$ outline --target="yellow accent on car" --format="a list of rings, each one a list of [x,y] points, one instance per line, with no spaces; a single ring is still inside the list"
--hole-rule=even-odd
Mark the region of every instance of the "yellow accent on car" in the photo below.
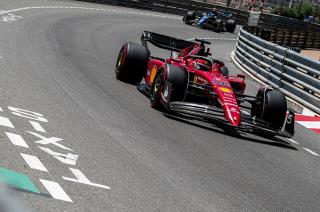
[[[227,93],[232,93],[232,90],[230,88],[224,87],[220,87],[220,89],[219,87],[220,91]]]
[[[157,67],[155,66],[153,66],[152,70],[151,68],[150,79],[150,83],[153,83],[157,70]]]

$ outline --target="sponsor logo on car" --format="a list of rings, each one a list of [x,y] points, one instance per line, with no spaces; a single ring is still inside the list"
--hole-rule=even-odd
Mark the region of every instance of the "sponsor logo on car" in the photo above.
[[[219,88],[220,90],[221,91],[225,93],[232,93],[232,90],[229,88],[225,87],[221,87]]]
[[[193,82],[196,83],[203,83],[201,84],[205,83],[207,83],[209,82],[205,79],[199,76],[195,76]]]

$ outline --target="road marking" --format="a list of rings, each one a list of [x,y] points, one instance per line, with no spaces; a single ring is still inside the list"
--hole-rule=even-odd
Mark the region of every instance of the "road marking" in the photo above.
[[[40,181],[48,191],[53,198],[58,200],[62,200],[68,202],[74,202],[71,199],[62,188],[57,182],[50,181],[42,179],[40,179]]]
[[[303,149],[316,156],[320,156],[320,155],[311,150],[307,148],[303,148]]]
[[[155,17],[165,18],[170,19],[181,20],[181,17],[176,16],[164,15],[141,12],[137,12],[128,10],[116,10],[110,9],[96,8],[78,7],[58,6],[32,6],[34,7],[15,8],[17,9],[6,10],[0,11],[0,15],[6,14],[10,14],[9,15],[8,17],[6,15],[4,18],[5,22],[8,18],[9,19],[9,21],[13,20],[13,18],[18,19],[23,17],[13,15],[9,13],[16,12],[25,10],[40,9],[72,9],[91,10],[107,12],[111,12],[120,13],[141,15]]]
[[[3,110],[1,106],[0,108],[0,112],[3,112]],[[0,57],[1,59],[1,55]]]
[[[0,116],[0,125],[3,126],[11,128],[15,128],[9,119],[5,117]]]
[[[292,139],[288,138],[289,141],[296,144],[300,144],[300,143]]]
[[[42,126],[41,127],[40,123],[33,121],[29,121],[30,123],[36,131],[43,132],[45,133],[46,132]]]
[[[62,141],[63,139],[55,137],[52,137],[48,138],[41,135],[37,133],[30,131],[26,131],[29,133],[35,136],[36,137],[40,138],[42,140],[33,141],[36,143],[44,145],[52,144],[56,146],[66,150],[73,151],[73,150],[69,148],[64,146],[64,145],[57,143],[58,141]]]
[[[9,106],[8,105],[8,109],[11,110],[12,114],[29,119],[30,119],[43,122],[48,122],[48,120],[44,118],[42,114],[28,110],[17,108]]]
[[[11,23],[12,23],[18,20],[18,19],[22,19],[23,17],[12,14],[7,14],[9,15],[0,17],[0,20],[4,22]]]
[[[20,147],[29,148],[29,147],[25,141],[22,137],[22,136],[19,135],[14,133],[5,132],[8,138],[9,138],[13,145],[20,146]]]
[[[28,165],[29,165],[30,168],[35,169],[41,171],[48,172],[48,171],[41,161],[38,158],[38,157],[26,154],[20,153],[20,154]]]
[[[95,183],[92,183],[80,170],[72,168],[69,168],[74,175],[77,179],[65,177],[61,177],[65,180],[74,182],[79,183],[80,183],[93,186],[102,188],[110,190],[111,188],[108,186],[103,185]]]
[[[51,149],[43,147],[38,146],[40,149],[54,157],[56,159],[63,163],[70,165],[76,165],[77,159],[78,159],[78,155],[77,155],[70,153],[65,154],[53,151]]]

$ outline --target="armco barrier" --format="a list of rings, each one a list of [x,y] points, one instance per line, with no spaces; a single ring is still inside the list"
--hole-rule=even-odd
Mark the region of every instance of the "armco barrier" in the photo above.
[[[107,4],[113,5],[129,7],[149,10],[154,11],[167,13],[179,15],[184,15],[190,10],[201,12],[204,12],[214,8],[222,10],[227,11],[233,14],[236,21],[238,25],[243,25],[247,24],[248,20],[249,14],[248,12],[242,10],[225,7],[220,5],[216,5],[207,3],[188,0],[77,0],[82,1]]]
[[[264,40],[252,34],[241,28],[239,34],[239,38],[237,42],[234,54],[236,61],[247,71],[265,83],[270,85],[274,88],[279,90],[292,99],[309,108],[315,112],[320,114],[320,62],[311,59],[291,50],[270,42]]]
[[[310,48],[316,49],[320,49],[320,24],[308,23],[298,20],[271,14],[260,13],[255,26],[250,28],[250,32],[264,39],[276,44],[284,46],[298,47],[303,49]]]

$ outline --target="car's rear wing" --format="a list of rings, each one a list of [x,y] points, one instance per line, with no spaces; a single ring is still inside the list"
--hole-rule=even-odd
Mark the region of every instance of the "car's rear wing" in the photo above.
[[[172,51],[177,51],[177,52],[185,48],[190,47],[196,44],[196,43],[189,41],[184,40],[175,38],[168,36],[152,32],[147,31],[143,31],[141,38],[141,42],[143,46],[147,47],[147,42],[149,42],[158,47],[164,49]]]

